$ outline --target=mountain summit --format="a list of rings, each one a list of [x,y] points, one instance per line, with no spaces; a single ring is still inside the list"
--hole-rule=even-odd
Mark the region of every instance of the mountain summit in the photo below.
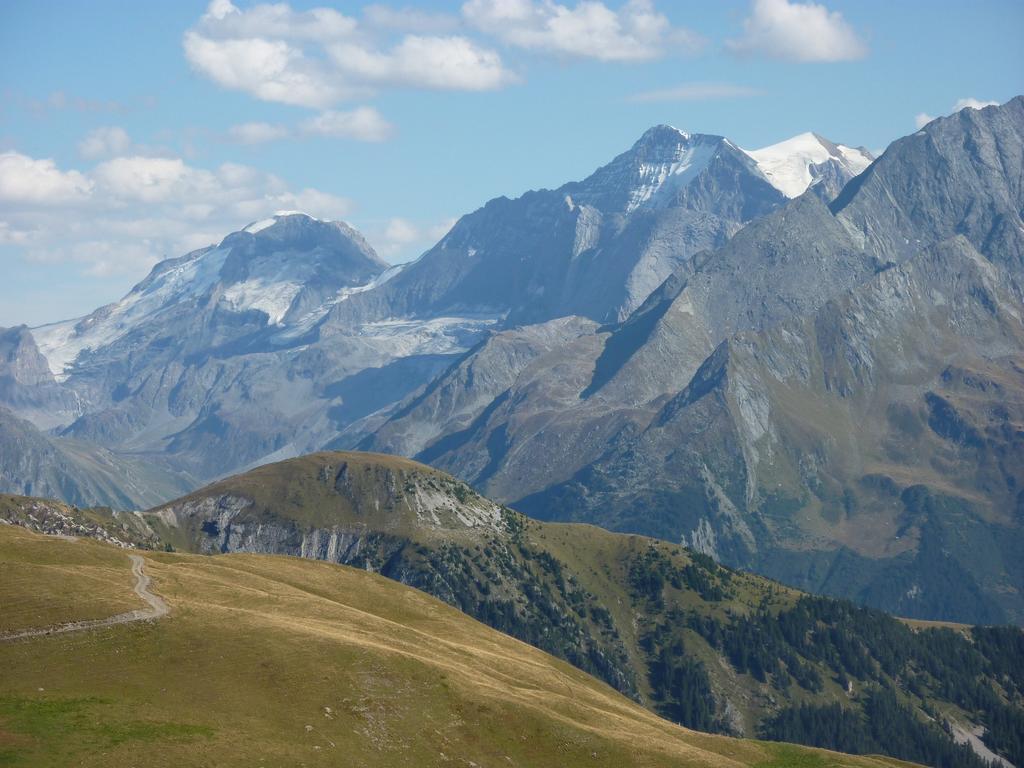
[[[627,215],[641,208],[669,207],[679,203],[679,194],[694,181],[715,161],[724,162],[738,160],[743,165],[742,153],[723,137],[688,133],[666,124],[648,129],[631,148],[581,182],[558,189],[570,194],[576,203],[590,205],[606,213],[621,212]]]
[[[32,329],[33,336],[54,375],[65,379],[77,360],[95,351],[139,337],[149,338],[144,329],[156,327],[158,333],[183,322],[189,333],[177,335],[183,344],[218,335],[224,340],[233,337],[232,326],[248,334],[261,327],[270,334],[286,330],[294,334],[309,328],[349,291],[364,287],[388,268],[358,232],[342,222],[326,222],[298,212],[283,212],[226,236],[218,245],[196,250],[182,257],[163,261],[121,301],[102,307],[87,317]]]
[[[632,311],[671,273],[698,252],[722,246],[741,226],[785,204],[787,196],[773,186],[750,156],[724,137],[689,133],[664,125],[651,128],[629,149],[581,181],[567,183],[553,190],[531,191],[516,199],[498,198],[460,220],[440,242],[381,289],[337,309],[336,321],[342,325],[392,314],[416,318],[465,314],[499,316],[509,325],[542,322],[575,314],[600,322],[621,320]]]

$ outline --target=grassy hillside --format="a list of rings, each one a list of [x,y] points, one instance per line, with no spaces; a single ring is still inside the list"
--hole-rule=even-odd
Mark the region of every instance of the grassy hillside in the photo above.
[[[172,606],[165,619],[0,644],[0,764],[14,766],[322,765],[367,766],[497,765],[524,766],[737,766],[829,768],[898,765],[892,760],[846,756],[787,745],[763,743],[695,733],[670,724],[565,663],[488,628],[423,593],[353,568],[292,558],[240,555],[212,558],[172,553],[147,553],[146,567],[156,589]],[[131,577],[125,552],[103,543],[45,537],[11,526],[0,526],[0,599],[9,631],[124,610]]]
[[[203,552],[277,552],[350,564],[420,588],[486,623],[573,663],[667,718],[701,730],[830,745],[849,751],[879,752],[938,765],[977,768],[983,764],[968,748],[956,746],[948,730],[986,726],[986,740],[1011,759],[1019,756],[1024,725],[1024,676],[1006,670],[1024,670],[1024,635],[1018,629],[912,627],[886,615],[832,599],[812,598],[763,578],[727,569],[682,547],[644,537],[615,534],[590,526],[541,523],[492,504],[449,476],[405,459],[358,453],[319,453],[272,465],[225,480],[146,514],[154,529],[180,549]]]

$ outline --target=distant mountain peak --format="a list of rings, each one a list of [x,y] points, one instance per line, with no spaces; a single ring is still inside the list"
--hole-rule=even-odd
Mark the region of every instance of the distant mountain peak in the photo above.
[[[705,169],[718,151],[730,144],[721,136],[689,133],[665,124],[655,126],[645,131],[629,150],[619,155],[610,163],[600,168],[583,181],[572,185],[574,194],[604,210],[619,210],[628,214],[640,208],[657,207],[668,202],[673,191],[687,185]]]
[[[309,330],[333,305],[354,291],[363,290],[389,269],[357,231],[342,222],[325,221],[296,211],[282,211],[223,237],[219,244],[156,264],[150,274],[123,298],[83,318],[32,328],[32,335],[55,376],[62,381],[83,353],[113,344],[145,324],[183,322],[171,319],[183,313],[188,317],[204,317],[190,308],[209,307],[237,315],[245,313],[262,313],[268,331],[298,334]]]
[[[668,143],[688,142],[691,138],[692,134],[669,124],[660,124],[651,127],[644,132],[634,145],[634,147],[645,145]]]

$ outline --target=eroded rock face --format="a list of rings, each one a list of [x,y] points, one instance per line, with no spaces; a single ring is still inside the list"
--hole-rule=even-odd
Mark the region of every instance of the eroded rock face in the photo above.
[[[357,454],[318,454],[295,461],[286,477],[275,468],[267,468],[269,489],[264,493],[255,493],[229,479],[206,490],[146,513],[175,538],[204,553],[247,552],[285,554],[348,564],[358,561],[374,568],[393,554],[386,541],[406,541],[413,530],[418,537],[432,531],[440,537],[452,536],[473,541],[506,532],[506,521],[501,507],[471,491],[465,484],[407,461],[382,457],[382,462],[370,460]]]
[[[383,314],[420,317],[466,314],[503,314],[508,324],[521,325],[574,315],[600,322],[621,320],[640,304],[672,271],[700,251],[721,246],[744,224],[781,206],[787,198],[769,183],[752,159],[723,137],[687,133],[668,126],[658,126],[647,131],[632,148],[584,179],[555,189],[530,192],[516,199],[499,198],[461,219],[438,244],[381,289],[335,308],[335,322],[350,323]]]
[[[30,419],[44,429],[68,422],[81,414],[81,405],[73,393],[60,386],[50,369],[46,358],[41,354],[29,329],[25,326],[0,329],[0,403]]]

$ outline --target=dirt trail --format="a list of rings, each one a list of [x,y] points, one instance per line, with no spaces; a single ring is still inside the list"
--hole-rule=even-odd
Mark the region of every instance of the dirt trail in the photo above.
[[[39,629],[21,631],[8,634],[0,634],[0,642],[100,628],[139,621],[159,619],[168,614],[171,609],[164,599],[150,592],[151,579],[144,571],[144,559],[141,555],[132,554],[128,555],[132,562],[132,573],[136,578],[134,592],[151,607],[147,609],[141,609],[103,619],[80,621]]]

